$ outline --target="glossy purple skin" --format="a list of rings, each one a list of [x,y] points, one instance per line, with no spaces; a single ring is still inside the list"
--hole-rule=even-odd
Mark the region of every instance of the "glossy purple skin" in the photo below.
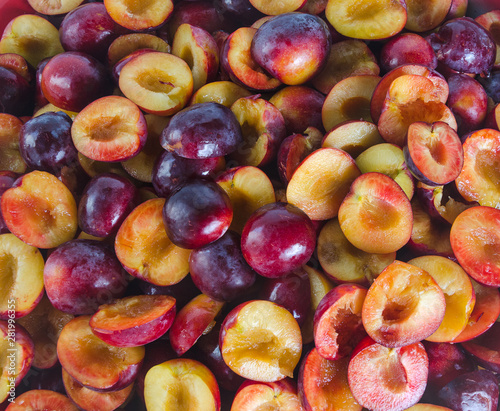
[[[314,63],[317,67],[316,73],[320,72],[326,63],[331,47],[331,35],[327,25],[320,17],[309,14],[293,12],[278,15],[265,22],[257,31],[252,39],[251,54],[256,63],[274,77],[281,80],[283,70],[288,70],[288,65],[294,69]]]
[[[438,343],[427,341],[423,341],[429,360],[428,382],[424,396],[430,400],[436,397],[438,391],[450,382],[460,376],[477,370],[477,366],[472,360],[470,356],[466,355],[460,344]]]
[[[179,156],[173,152],[165,151],[160,156],[155,163],[152,174],[152,184],[158,196],[163,197],[167,197],[181,184],[191,178],[200,177],[214,177],[216,172],[219,168],[220,164],[220,158],[218,157],[203,159],[191,159]]]
[[[112,173],[96,175],[87,185],[84,190],[78,206],[78,220],[80,228],[88,234],[98,237],[106,237],[116,232],[125,218],[139,203],[139,196],[138,191],[134,184],[126,178]]]
[[[222,237],[231,224],[233,213],[231,202],[225,191],[215,182],[208,180],[197,179],[187,182],[175,191],[166,199],[163,210],[163,219],[168,238],[176,245],[182,248],[193,249],[202,247]]]
[[[211,102],[195,104],[184,109],[174,115],[168,125],[163,131],[160,137],[160,144],[167,150],[175,152],[178,156],[194,159],[212,158],[226,155],[234,151],[243,141],[240,125],[232,111],[219,103]]]
[[[189,262],[190,273],[194,283],[200,291],[214,299],[222,301],[231,301],[243,295],[255,282],[257,275],[246,262],[242,254],[240,245],[241,237],[236,233],[232,231],[227,231],[221,238],[201,248],[192,251],[190,255]]]
[[[286,308],[292,313],[300,327],[303,325],[311,309],[311,287],[309,278],[302,268],[297,271],[278,278],[265,278],[259,293],[259,298],[273,302]]]
[[[25,385],[27,386],[26,388],[31,390],[38,389],[42,389],[54,391],[58,392],[62,394],[66,395],[66,393],[62,379],[62,372],[60,364],[58,364],[53,367],[46,369],[39,369],[31,368],[27,376],[23,379],[21,383],[21,388]]]
[[[443,388],[438,393],[438,400],[440,405],[450,408],[455,411],[470,411],[474,410],[489,411],[497,411],[499,392],[498,382],[495,376],[491,371],[485,370],[478,370],[458,377]]]
[[[112,247],[106,243],[94,240],[76,239],[65,243],[52,252],[47,259],[44,269],[44,278],[45,290],[49,299],[55,308],[74,315],[80,315],[93,314],[100,305],[109,303],[116,298],[120,298],[125,292],[128,282],[126,274],[116,256]]]
[[[478,76],[477,79],[482,86],[489,97],[496,103],[500,103],[500,70],[496,70],[491,72],[491,73],[488,77],[484,77]]]
[[[41,84],[43,93],[49,102],[65,110],[79,112],[91,102],[101,97],[108,95],[112,92],[112,82],[105,66],[93,57],[84,53],[71,51],[58,54],[52,58],[46,65],[42,73],[42,80]]]
[[[74,145],[71,135],[72,120],[65,112],[46,112],[27,121],[21,128],[19,143],[20,152],[28,167],[37,170],[47,171],[56,175],[60,174],[62,168],[72,166],[78,163],[78,152]]]
[[[31,115],[32,113],[34,102],[34,90],[27,80],[17,73],[4,67],[0,66],[0,113],[7,113],[16,116],[20,116]]]
[[[311,258],[316,245],[316,232],[313,224],[307,215],[297,207],[287,203],[270,203],[261,207],[252,214],[243,228],[241,246],[244,258],[255,271],[265,277],[274,278],[283,276],[299,268]]]
[[[20,176],[10,171],[0,171],[0,200],[2,195],[7,189],[11,188],[16,180]],[[10,230],[8,229],[2,214],[1,209],[0,210],[0,234],[10,233]]]
[[[446,104],[453,113],[458,125],[457,131],[460,137],[474,130],[480,129],[488,111],[488,96],[482,85],[475,79],[467,75],[458,73],[452,74],[447,78],[449,89],[449,96]]]
[[[235,19],[239,21],[243,25],[251,25],[252,23],[265,16],[264,14],[260,12],[251,4],[249,0],[215,0],[214,5],[219,14],[230,20]]]
[[[415,33],[404,33],[395,36],[383,45],[380,54],[380,66],[383,71],[387,72],[403,64],[420,64],[436,70],[437,64],[437,58],[432,47],[423,37]]]
[[[60,40],[63,47],[66,51],[79,51],[91,55],[103,62],[106,60],[108,49],[113,40],[118,36],[117,25],[111,18],[107,12],[103,3],[88,3],[80,6],[67,13],[62,22],[60,28]]]
[[[246,379],[240,376],[230,369],[224,361],[220,349],[219,342],[219,338],[221,323],[217,322],[213,329],[207,334],[201,336],[198,340],[194,347],[194,354],[195,358],[207,366],[215,376],[220,387],[229,391],[236,391]]]
[[[491,70],[494,64],[496,53],[496,45],[490,33],[479,24],[469,17],[462,17],[450,20],[441,25],[437,33],[430,34],[427,38],[435,52],[439,63],[441,63],[448,68],[462,73],[485,74],[487,75]]]

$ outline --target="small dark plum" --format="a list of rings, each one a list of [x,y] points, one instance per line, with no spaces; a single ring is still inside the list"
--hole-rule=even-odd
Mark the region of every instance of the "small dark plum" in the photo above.
[[[200,179],[195,179],[185,183],[175,191],[166,199],[163,210],[163,219],[168,237],[177,246],[187,249],[193,249],[202,247],[222,237],[228,229],[232,221],[233,213],[231,202],[225,191],[216,183],[210,180]]]
[[[72,10],[66,14],[59,28],[61,44],[66,51],[77,51],[89,54],[103,62],[104,62],[107,56],[108,49],[113,40],[119,36],[118,27],[108,14],[103,3],[86,3]]]
[[[166,197],[170,195],[174,189],[184,182],[191,178],[213,176],[224,168],[225,162],[222,157],[216,157],[204,159],[193,159],[182,157],[170,151],[164,151],[155,162],[152,174],[152,184],[157,194],[162,197]]]
[[[175,152],[178,156],[195,159],[199,159],[223,156],[233,152],[243,141],[240,125],[233,112],[221,104],[213,102],[195,104],[184,109],[174,115],[169,124],[163,131],[160,138],[161,145],[167,150]]]
[[[441,405],[450,408],[455,411],[468,411],[472,410],[493,411],[497,411],[499,396],[499,388],[497,378],[493,372],[486,370],[477,370],[460,376],[453,380],[439,391],[437,397]]]
[[[85,53],[69,51],[58,54],[51,58],[44,68],[42,72],[41,88],[44,95],[49,102],[62,109],[75,112],[79,112],[91,102],[112,92],[112,81],[105,66],[95,58]]]
[[[245,293],[254,283],[257,275],[246,262],[241,251],[241,237],[236,233],[229,230],[219,239],[201,248],[192,251],[190,255],[189,264],[191,276],[195,285],[205,294],[215,299],[225,301],[231,301]]]
[[[138,191],[134,184],[126,178],[112,173],[106,173],[98,175],[91,179],[84,190],[79,203],[78,212],[78,219],[80,228],[86,233],[98,237],[106,237],[116,232],[125,218],[139,203],[139,196]]]
[[[243,229],[242,235],[241,246],[244,258],[255,271],[265,277],[275,278],[283,276],[299,268],[311,258],[316,245],[316,231],[314,225],[310,219],[299,207],[283,202],[278,202],[265,205],[256,210],[249,218]]]
[[[60,111],[58,112],[47,112],[32,118],[25,123],[21,129],[19,144],[21,155],[28,166],[32,169],[46,171],[56,175],[59,175],[63,167],[70,167],[78,163],[78,153],[73,143],[71,133],[72,119],[65,113]]]

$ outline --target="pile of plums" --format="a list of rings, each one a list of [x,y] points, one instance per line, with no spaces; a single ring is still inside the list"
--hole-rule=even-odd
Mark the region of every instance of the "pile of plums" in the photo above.
[[[499,400],[500,356],[500,5],[492,0],[306,0],[16,0],[0,4],[0,410],[177,411],[337,410],[342,411],[497,411]]]

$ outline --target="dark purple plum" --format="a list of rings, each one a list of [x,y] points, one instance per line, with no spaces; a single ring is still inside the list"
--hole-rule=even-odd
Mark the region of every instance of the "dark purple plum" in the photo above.
[[[59,175],[63,167],[69,167],[78,163],[78,152],[74,145],[71,135],[72,119],[65,113],[60,111],[58,112],[47,112],[32,118],[25,123],[21,129],[19,144],[20,152],[24,160],[29,167],[36,170],[46,171],[56,175]]]
[[[12,186],[19,176],[19,175],[10,171],[0,171],[0,200],[3,193],[8,189],[12,187]],[[10,232],[6,224],[2,214],[1,209],[0,210],[0,234],[4,234]]]
[[[241,251],[241,237],[236,233],[229,230],[219,239],[201,248],[191,251],[189,262],[190,273],[194,283],[200,291],[212,298],[223,301],[231,301],[243,295],[255,282],[257,275],[246,262]]]
[[[139,203],[139,196],[138,191],[134,184],[126,178],[112,173],[100,174],[91,179],[83,191],[78,208],[78,220],[80,228],[88,234],[98,237],[106,237],[116,232],[125,218]]]
[[[465,74],[455,73],[447,77],[449,89],[449,94],[447,102],[447,106],[450,108],[454,115],[458,125],[457,132],[461,136],[481,128],[488,111],[488,96],[482,85],[475,79]]]
[[[265,16],[264,14],[259,11],[253,6],[249,0],[215,0],[214,4],[218,13],[226,18],[231,20],[235,19],[243,25],[250,25],[257,20]]]
[[[469,17],[462,17],[450,20],[441,25],[438,31],[430,34],[427,38],[435,52],[439,63],[452,70],[462,73],[483,74],[487,75],[493,67],[496,54],[496,46],[492,36],[486,29]]]
[[[0,113],[7,113],[16,116],[20,116],[31,115],[34,105],[34,89],[23,76],[17,73],[4,67],[0,66]]]
[[[194,351],[193,354],[195,358],[207,366],[215,376],[218,383],[223,389],[234,392],[239,388],[244,381],[244,378],[240,376],[230,369],[224,361],[220,350],[219,341],[221,322],[217,322],[210,332],[201,336],[193,347]]]
[[[271,301],[288,309],[293,315],[300,327],[303,325],[311,309],[311,287],[309,278],[306,272],[302,268],[278,278],[265,278],[259,293],[259,298]]]
[[[311,258],[316,245],[316,233],[314,225],[307,215],[299,208],[288,203],[278,202],[265,205],[256,210],[249,218],[243,229],[242,235],[241,246],[244,258],[255,271],[265,277],[275,278],[283,276],[299,268]]]
[[[189,179],[197,177],[214,177],[218,171],[222,169],[225,163],[224,159],[220,157],[216,157],[204,159],[192,159],[179,156],[173,152],[165,151],[160,156],[155,163],[152,174],[152,184],[158,196],[163,197],[169,196],[175,188]]]
[[[44,268],[44,280],[45,290],[49,299],[54,307],[62,311],[75,315],[93,314],[100,305],[108,303],[121,296],[125,293],[128,282],[126,274],[116,256],[112,246],[101,241],[82,239],[75,239],[67,242],[55,249],[48,257]]]
[[[449,383],[439,391],[437,397],[439,401],[440,405],[447,407],[455,411],[470,411],[474,410],[489,411],[497,411],[499,395],[499,387],[495,374],[487,370],[477,370],[460,376]]]
[[[185,183],[175,191],[166,199],[163,210],[163,219],[168,238],[176,245],[182,248],[193,249],[202,247],[222,237],[231,224],[233,213],[231,202],[225,191],[216,183],[210,180],[200,179],[195,179]]]
[[[168,295],[174,297],[176,300],[176,308],[179,310],[192,299],[198,295],[200,291],[195,285],[190,275],[185,276],[179,283],[168,286],[159,286],[146,281],[139,280],[139,287],[144,294],[149,295]]]
[[[70,111],[79,112],[86,106],[93,101],[101,97],[108,95],[112,92],[113,84],[106,68],[99,60],[85,53],[69,51],[61,53],[51,58],[47,63],[42,72],[41,88],[44,95],[49,102],[62,109]]]
[[[87,3],[76,8],[66,14],[60,26],[60,40],[62,45],[66,51],[79,51],[91,55],[103,62],[105,61],[109,47],[112,42],[119,34],[116,23],[110,17],[103,3]]]
[[[22,380],[22,384],[29,384],[29,389],[33,390],[36,389],[42,389],[54,391],[58,392],[62,394],[66,394],[66,393],[62,379],[62,372],[60,364],[56,364],[56,365],[50,368],[46,369],[39,369],[31,368],[29,372],[26,377]]]
[[[167,150],[175,152],[178,156],[195,159],[202,159],[227,155],[235,150],[243,141],[240,125],[233,112],[221,104],[213,102],[195,104],[176,113],[172,118],[169,124],[163,131],[160,137],[160,143]]]
[[[500,70],[495,70],[490,73],[490,75],[485,77],[479,76],[478,75],[477,79],[481,84],[489,97],[496,103],[500,103]]]
[[[428,383],[424,395],[426,399],[436,398],[437,392],[450,382],[461,375],[477,370],[477,365],[472,361],[471,357],[467,355],[459,344],[441,343],[427,341],[423,342],[429,360]]]

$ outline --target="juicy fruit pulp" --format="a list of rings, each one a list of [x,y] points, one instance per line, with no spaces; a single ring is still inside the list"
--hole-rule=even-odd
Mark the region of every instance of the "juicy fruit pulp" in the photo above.
[[[465,409],[473,396],[475,408],[492,409],[498,405],[498,317],[500,313],[499,225],[500,191],[500,109],[499,10],[480,15],[476,4],[466,17],[467,0],[194,0],[28,1],[34,9],[11,20],[10,8],[22,0],[14,0],[0,7],[0,329],[8,338],[10,317],[15,317],[18,363],[14,372],[21,406],[98,410],[253,410],[267,408],[298,411],[323,409],[387,411]],[[8,369],[0,359],[0,409],[17,409],[6,402],[10,392]],[[0,353],[7,358],[8,339],[1,338]]]

